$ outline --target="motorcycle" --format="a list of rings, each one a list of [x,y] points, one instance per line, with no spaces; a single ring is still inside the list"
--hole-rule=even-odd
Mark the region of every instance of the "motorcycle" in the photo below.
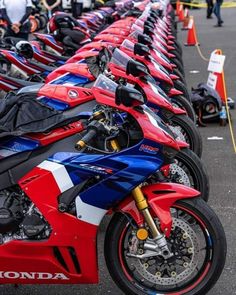
[[[1,264],[1,284],[26,284],[65,284],[98,283],[96,243],[97,230],[105,214],[112,212],[113,216],[105,234],[105,243],[104,254],[110,274],[121,290],[127,294],[188,294],[206,294],[213,286],[221,274],[225,262],[226,248],[225,236],[221,223],[215,214],[204,201],[198,198],[199,194],[196,190],[178,184],[164,183],[151,184],[149,177],[159,170],[165,159],[171,159],[178,150],[176,143],[171,136],[167,134],[158,122],[155,114],[143,104],[145,100],[139,91],[126,86],[120,86],[101,74],[96,81],[92,90],[98,104],[91,116],[85,132],[76,144],[77,152],[72,152],[65,147],[36,164],[28,173],[22,169],[20,178],[15,185],[7,186],[1,190],[1,209],[0,223],[2,242],[0,249]],[[128,148],[119,135],[126,130],[126,120],[138,127],[140,132],[132,137],[131,144]],[[108,149],[100,150],[94,138],[100,138]],[[158,144],[156,135],[157,129],[161,136]]]
[[[25,95],[29,96],[33,103],[34,99],[47,106],[53,109],[62,112],[68,117],[66,114],[73,114],[74,117],[69,116],[70,121],[74,121],[81,120],[86,118],[86,114],[90,114],[93,109],[94,105],[93,101],[94,99],[89,89],[76,86],[66,85],[59,85],[50,84],[46,85],[35,85],[21,89],[16,95],[17,102],[20,100],[20,96]],[[180,183],[195,188],[201,192],[201,197],[207,201],[209,196],[209,179],[203,164],[197,156],[192,151],[188,149],[188,144],[180,140],[180,138],[176,138],[178,145],[181,150],[175,156],[173,163],[166,163],[161,169],[159,177],[163,180]],[[70,136],[78,132],[74,125],[70,126],[63,122],[62,127],[58,130],[50,129],[47,125],[47,130],[41,130],[41,133],[37,134],[33,134],[30,129],[31,134],[27,134],[19,137],[15,137],[10,140],[2,141],[0,148],[0,155],[15,155],[22,151],[39,148],[46,149],[47,152],[51,153],[50,146],[58,145],[62,139],[65,143],[67,136],[70,143]],[[161,124],[165,130],[173,136],[176,137],[171,129],[162,122]],[[161,136],[161,135],[157,133],[158,129],[156,132],[157,142]],[[26,170],[27,161],[24,166],[21,162],[21,167],[24,167],[24,172]],[[17,126],[22,124],[20,121]],[[6,162],[9,159],[5,157]],[[42,151],[39,155],[43,155]],[[34,153],[32,153],[32,157],[34,157]],[[69,109],[74,108],[74,110]],[[48,128],[50,132],[47,131]],[[27,139],[25,144],[26,137]]]

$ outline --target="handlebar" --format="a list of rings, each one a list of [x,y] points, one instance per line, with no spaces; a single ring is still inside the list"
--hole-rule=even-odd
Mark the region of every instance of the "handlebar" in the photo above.
[[[87,135],[85,135],[75,144],[75,148],[79,150],[83,149],[97,134],[97,130],[93,128],[92,128],[85,134]]]
[[[87,127],[87,133],[75,144],[75,148],[76,148],[79,150],[83,149],[93,138],[99,134],[101,134],[106,131],[105,130],[104,125],[99,121],[95,119],[96,120],[91,121]]]

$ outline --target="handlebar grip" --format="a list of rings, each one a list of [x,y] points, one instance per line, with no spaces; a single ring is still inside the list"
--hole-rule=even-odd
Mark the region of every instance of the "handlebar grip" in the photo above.
[[[79,151],[80,150],[86,146],[88,142],[89,143],[97,134],[97,130],[93,128],[91,129],[87,132],[85,136],[81,137],[83,138],[81,139],[75,144],[75,149],[76,147]]]

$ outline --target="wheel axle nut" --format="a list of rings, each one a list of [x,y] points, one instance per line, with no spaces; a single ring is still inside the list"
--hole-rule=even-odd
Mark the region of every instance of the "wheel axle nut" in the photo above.
[[[148,231],[146,230],[147,229],[142,228],[138,229],[138,230],[136,234],[137,238],[140,240],[146,240],[148,237]]]

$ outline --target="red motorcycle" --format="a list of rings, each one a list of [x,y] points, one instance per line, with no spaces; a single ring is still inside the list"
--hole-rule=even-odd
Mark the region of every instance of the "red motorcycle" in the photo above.
[[[118,85],[104,76],[99,76],[92,90],[98,105],[90,115],[86,129],[76,144],[77,151],[61,149],[48,157],[41,157],[41,162],[27,162],[35,168],[17,171],[20,178],[15,184],[7,185],[8,173],[0,176],[6,178],[1,184],[0,222],[1,236],[0,258],[1,256],[1,284],[67,284],[98,283],[97,254],[96,238],[98,228],[104,215],[108,213],[113,215],[105,235],[105,258],[110,274],[121,290],[127,294],[145,294],[149,293],[170,294],[206,294],[213,286],[219,277],[224,267],[226,251],[225,235],[221,223],[215,214],[204,201],[198,198],[199,193],[193,189],[182,185],[162,182],[154,184],[151,175],[158,173],[163,162],[171,160],[179,149],[174,139],[164,130],[151,110],[143,105],[145,101],[140,92],[132,88]],[[30,156],[16,157],[11,160],[11,171],[25,163]]]

